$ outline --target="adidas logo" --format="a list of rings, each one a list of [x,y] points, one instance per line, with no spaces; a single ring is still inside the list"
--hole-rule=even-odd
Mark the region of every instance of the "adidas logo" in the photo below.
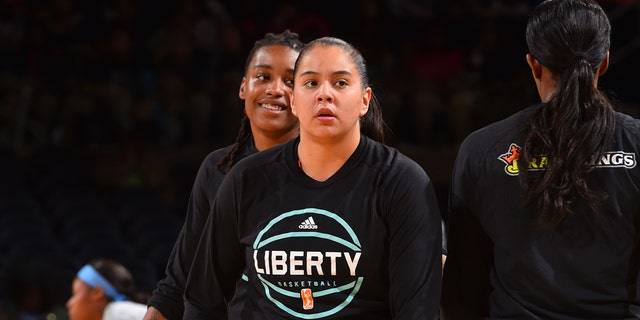
[[[315,223],[312,217],[310,217],[305,220],[298,226],[300,230],[301,229],[317,229],[318,227]]]

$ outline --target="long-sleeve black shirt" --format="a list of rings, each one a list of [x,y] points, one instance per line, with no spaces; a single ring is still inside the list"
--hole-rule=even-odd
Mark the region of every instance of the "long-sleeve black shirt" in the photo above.
[[[597,212],[593,212],[586,204],[577,204],[573,213],[558,227],[544,228],[538,224],[538,215],[535,207],[526,205],[521,194],[518,173],[523,170],[543,170],[550,160],[539,154],[528,164],[520,163],[518,155],[522,142],[521,129],[540,105],[530,107],[510,117],[474,132],[460,146],[452,176],[448,238],[448,256],[444,272],[442,304],[446,314],[458,315],[447,319],[640,319],[640,167],[637,163],[640,152],[640,121],[617,112],[613,141],[595,169],[587,174],[587,184],[595,190],[609,195],[601,204]]]
[[[323,183],[312,179],[298,167],[296,153],[297,139],[245,158],[233,167],[221,185],[193,262],[185,293],[186,306],[185,319],[225,319],[227,302],[233,295],[237,281],[246,269],[247,282],[244,307],[241,314],[241,319],[438,319],[441,284],[441,218],[436,196],[429,178],[419,165],[395,150],[363,136],[357,149],[340,170]]]
[[[183,293],[191,263],[207,217],[216,194],[223,178],[226,173],[226,165],[216,170],[216,164],[234,147],[232,145],[210,152],[202,162],[196,176],[189,199],[184,225],[178,236],[170,255],[166,269],[166,276],[159,281],[147,304],[156,308],[166,317],[171,320],[182,319],[184,310]],[[237,158],[241,159],[258,151],[252,142],[244,145]]]

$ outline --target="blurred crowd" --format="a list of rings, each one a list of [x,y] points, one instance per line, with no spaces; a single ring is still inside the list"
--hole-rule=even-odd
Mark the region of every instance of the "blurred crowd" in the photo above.
[[[200,160],[210,151],[235,141],[243,106],[237,95],[245,58],[252,43],[267,33],[288,29],[299,33],[304,42],[326,34],[340,37],[356,45],[367,59],[374,91],[382,101],[384,117],[393,131],[392,145],[413,156],[443,182],[447,180],[446,172],[458,144],[469,132],[538,101],[525,58],[524,28],[529,10],[541,1],[528,0],[361,0],[351,1],[171,0],[163,1],[141,0],[0,0],[0,155],[29,164],[71,160],[82,165],[67,168],[87,178],[106,202],[120,188],[155,190],[178,217],[182,214]],[[613,21],[612,65],[600,83],[618,103],[618,108],[637,116],[640,112],[640,95],[634,87],[639,69],[637,59],[640,28],[640,7],[635,1],[601,1]]]
[[[107,186],[122,184],[145,184],[163,189],[170,198],[172,165],[190,164],[201,159],[207,151],[233,142],[238,126],[242,105],[237,96],[245,56],[253,41],[269,31],[279,32],[287,28],[299,33],[305,41],[324,35],[339,36],[359,46],[371,67],[374,90],[382,100],[385,117],[394,132],[393,144],[401,148],[423,149],[455,146],[470,131],[537,100],[525,63],[524,26],[528,10],[539,1],[479,0],[456,1],[362,0],[346,5],[337,1],[318,3],[284,0],[268,2],[255,0],[231,1],[204,0],[150,1],[3,0],[0,12],[0,80],[2,113],[0,131],[0,145],[19,157],[31,157],[52,147],[90,158],[94,163],[97,182]],[[633,42],[629,36],[638,32],[637,21],[623,22],[622,28],[614,26],[614,34],[624,42]],[[607,77],[620,95],[632,90],[619,75]],[[626,66],[610,68],[621,74],[631,75]],[[612,11],[628,4],[612,2],[608,5]],[[624,96],[628,103],[635,103],[638,96]]]

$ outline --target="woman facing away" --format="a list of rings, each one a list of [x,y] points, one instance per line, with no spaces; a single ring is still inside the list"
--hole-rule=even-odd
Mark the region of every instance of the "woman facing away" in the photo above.
[[[298,120],[291,112],[289,94],[293,85],[293,71],[296,58],[303,45],[296,33],[286,30],[280,34],[267,33],[264,38],[256,41],[247,58],[244,68],[245,72],[239,87],[239,98],[244,101],[244,115],[236,143],[212,152],[204,159],[197,174],[190,196],[184,225],[171,252],[166,270],[166,276],[159,281],[149,300],[149,307],[144,320],[182,319],[184,310],[183,292],[192,259],[212,203],[221,182],[227,171],[241,159],[250,155],[284,142],[298,135]],[[232,305],[241,305],[243,288],[241,282]]]
[[[541,100],[540,104],[529,107],[505,119],[474,132],[460,146],[452,176],[448,238],[448,256],[444,271],[442,305],[443,319],[640,319],[640,168],[637,164],[640,147],[640,121],[613,109],[612,104],[598,88],[598,78],[604,74],[609,65],[610,23],[603,9],[593,0],[547,0],[538,5],[530,16],[525,32],[529,51],[526,57]]]
[[[106,259],[94,259],[80,269],[72,283],[72,295],[66,303],[68,314],[70,320],[141,320],[147,309],[146,300],[142,300],[140,293],[135,290],[133,277],[127,268],[114,260]]]
[[[306,44],[296,61],[291,106],[300,123],[299,137],[239,161],[228,173],[221,185],[195,255],[185,291],[185,319],[226,319],[228,301],[232,298],[238,279],[246,277],[245,303],[238,319],[438,319],[442,272],[441,219],[435,192],[428,176],[419,165],[393,148],[384,145],[384,122],[370,86],[364,59],[357,49],[340,38],[323,37]]]

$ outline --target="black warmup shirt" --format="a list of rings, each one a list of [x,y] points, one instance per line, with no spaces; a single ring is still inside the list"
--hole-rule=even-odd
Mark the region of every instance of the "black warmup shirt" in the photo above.
[[[554,228],[540,228],[536,209],[523,205],[517,173],[529,166],[531,170],[544,170],[549,160],[543,155],[536,156],[529,165],[517,161],[522,143],[519,130],[540,106],[536,105],[528,108],[510,117],[472,133],[461,145],[452,175],[448,240],[448,257],[444,272],[442,305],[445,310],[456,312],[463,319],[605,319],[640,319],[639,269],[640,257],[640,168],[637,164],[640,147],[640,121],[617,112],[614,140],[597,166],[587,177],[589,187],[607,193],[609,197],[601,205],[597,213],[580,204],[562,225]]]
[[[170,320],[183,318],[184,307],[183,294],[188,272],[191,266],[192,258],[194,254],[212,203],[222,180],[226,172],[226,164],[220,170],[216,169],[216,164],[226,155],[230,152],[234,144],[211,152],[207,155],[201,164],[194,182],[188,203],[185,222],[173,248],[168,261],[165,278],[159,281],[147,304],[154,307]],[[240,159],[259,151],[254,146],[252,142],[245,144],[238,155]]]
[[[185,319],[225,319],[226,303],[231,297],[243,270],[247,271],[246,298],[240,319],[438,319],[441,283],[441,217],[433,187],[427,175],[419,165],[395,150],[362,136],[359,146],[342,168],[326,181],[319,182],[307,177],[297,164],[296,149],[299,138],[243,159],[231,169],[221,185],[195,256],[185,292]]]

